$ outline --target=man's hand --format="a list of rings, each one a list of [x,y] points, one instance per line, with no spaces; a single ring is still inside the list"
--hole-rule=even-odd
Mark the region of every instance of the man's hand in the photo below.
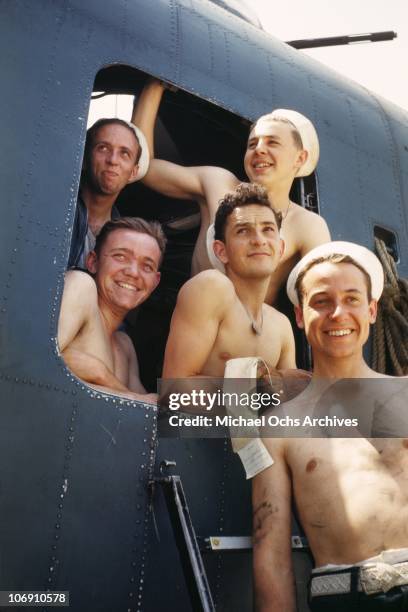
[[[127,397],[136,401],[157,405],[158,403],[158,395],[155,393],[142,394],[130,392]]]
[[[265,392],[271,394],[279,392],[281,403],[286,402],[294,398],[306,389],[311,380],[312,374],[306,370],[298,369],[282,369],[270,368],[263,364],[259,364],[257,374],[257,388],[258,392]]]

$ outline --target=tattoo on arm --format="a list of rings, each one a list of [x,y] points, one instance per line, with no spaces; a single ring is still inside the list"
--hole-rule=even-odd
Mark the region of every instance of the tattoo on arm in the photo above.
[[[267,519],[274,514],[278,513],[279,509],[277,505],[272,504],[271,502],[266,500],[261,503],[253,512],[253,545],[255,545],[262,541],[263,538],[270,532],[266,529],[264,529],[264,524]]]

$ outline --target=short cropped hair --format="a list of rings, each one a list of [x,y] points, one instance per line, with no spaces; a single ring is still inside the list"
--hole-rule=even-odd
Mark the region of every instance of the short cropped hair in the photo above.
[[[235,208],[251,205],[265,206],[272,210],[279,230],[282,222],[282,217],[281,213],[275,210],[271,204],[267,192],[262,186],[248,183],[240,183],[236,188],[234,192],[228,193],[219,201],[219,206],[216,213],[214,224],[214,239],[224,241],[225,239],[225,229],[228,218]]]
[[[303,300],[303,290],[302,283],[307,272],[316,265],[321,263],[328,262],[336,264],[343,263],[348,263],[357,267],[364,275],[367,287],[367,295],[369,303],[372,299],[372,289],[371,278],[365,269],[351,257],[347,255],[334,253],[317,258],[308,263],[298,276],[295,284],[295,288],[298,298],[300,306],[302,306]]]
[[[109,221],[104,224],[97,236],[94,250],[97,256],[99,257],[102,248],[110,234],[115,231],[121,229],[133,230],[134,231],[143,234],[147,234],[155,239],[159,247],[161,255],[159,264],[161,264],[163,258],[167,240],[159,222],[155,221],[147,221],[141,218],[135,217],[121,217],[110,221]]]
[[[86,160],[88,160],[96,138],[98,131],[102,128],[107,125],[120,125],[126,128],[134,137],[137,143],[138,147],[138,152],[137,150],[135,165],[139,162],[142,151],[141,145],[135,131],[129,126],[127,122],[121,119],[117,118],[102,118],[95,122],[87,131],[85,146],[85,150],[84,155]]]
[[[303,142],[300,133],[294,123],[287,118],[282,116],[275,115],[272,120],[278,122],[286,124],[291,128],[291,132],[292,136],[295,146],[298,150],[303,150],[304,148]],[[249,133],[251,133],[257,124],[255,121],[250,127]]]

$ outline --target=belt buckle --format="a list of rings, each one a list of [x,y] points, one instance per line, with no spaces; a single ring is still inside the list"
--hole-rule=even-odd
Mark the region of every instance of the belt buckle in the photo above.
[[[351,572],[346,572],[344,573],[339,573],[327,574],[319,576],[313,576],[311,581],[310,592],[312,598],[316,597],[343,594],[347,594],[351,592]]]

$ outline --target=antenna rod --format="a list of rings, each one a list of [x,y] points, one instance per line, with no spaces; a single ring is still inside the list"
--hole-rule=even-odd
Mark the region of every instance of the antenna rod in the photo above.
[[[393,31],[387,31],[383,32],[380,32],[364,34],[339,36],[320,38],[306,39],[287,41],[287,44],[297,49],[302,49],[322,47],[342,45],[364,42],[377,42],[391,40],[397,37],[397,33]]]

